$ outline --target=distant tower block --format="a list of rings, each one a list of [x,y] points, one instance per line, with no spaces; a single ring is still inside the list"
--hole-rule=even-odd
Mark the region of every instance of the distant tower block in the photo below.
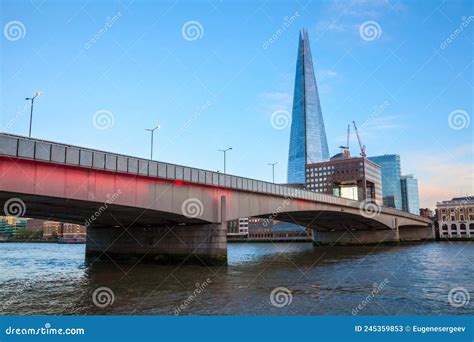
[[[317,86],[314,71],[308,34],[305,29],[300,33],[296,69],[295,82],[293,103],[291,132],[289,148],[287,182],[291,184],[305,184],[305,165],[329,160],[329,152]]]

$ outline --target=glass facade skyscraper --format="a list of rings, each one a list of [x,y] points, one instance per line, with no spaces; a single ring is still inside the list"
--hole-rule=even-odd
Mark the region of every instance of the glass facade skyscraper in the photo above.
[[[381,166],[382,184],[382,188],[383,206],[390,207],[402,210],[401,176],[401,171],[400,156],[395,154],[388,155],[369,157],[368,159]]]
[[[326,135],[315,76],[309,40],[308,32],[304,30],[300,33],[297,59],[293,102],[291,131],[289,149],[287,179],[288,184],[305,184],[305,165],[329,160],[329,153]]]
[[[402,204],[402,210],[408,212],[419,215],[419,200],[418,183],[416,178],[412,175],[401,176],[401,182]]]

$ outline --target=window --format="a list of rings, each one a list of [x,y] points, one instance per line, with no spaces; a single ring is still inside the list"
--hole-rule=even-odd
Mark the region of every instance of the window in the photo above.
[[[466,225],[465,224],[461,224],[460,227],[461,230],[466,230]]]
[[[452,224],[451,226],[451,230],[456,230],[457,229],[456,224]]]

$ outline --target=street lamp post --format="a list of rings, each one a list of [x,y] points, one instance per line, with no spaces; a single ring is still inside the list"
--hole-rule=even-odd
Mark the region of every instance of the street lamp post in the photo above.
[[[32,124],[33,112],[34,102],[35,98],[42,95],[43,94],[39,91],[36,91],[34,97],[29,98],[25,98],[25,100],[30,101],[31,101],[30,110],[30,115],[29,132],[29,136],[31,139]]]
[[[268,165],[272,166],[272,182],[275,183],[275,175],[274,173],[275,169],[275,165],[279,163],[277,162],[273,162],[275,163],[268,163]]]
[[[145,131],[147,131],[151,132],[151,154],[150,158],[152,161],[153,157],[153,144],[154,132],[155,130],[160,128],[159,124],[158,126],[157,124],[154,128],[148,129],[150,128],[145,128]]]
[[[224,158],[224,175],[226,172],[226,152],[233,149],[231,148],[233,147],[229,147],[229,148],[223,150],[219,150],[217,151],[223,152]]]

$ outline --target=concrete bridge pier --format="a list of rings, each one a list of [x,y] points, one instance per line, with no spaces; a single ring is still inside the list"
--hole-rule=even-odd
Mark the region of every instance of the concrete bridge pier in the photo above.
[[[119,261],[144,262],[163,264],[197,264],[211,266],[220,266],[227,265],[227,236],[226,213],[226,196],[221,196],[220,201],[216,201],[214,207],[216,220],[221,223],[187,223],[171,225],[143,226],[134,226],[127,228],[123,226],[103,227],[87,227],[86,257],[90,259],[111,259]]]
[[[399,227],[399,231],[400,241],[403,242],[426,241],[424,240],[434,240],[435,236],[434,225],[430,225],[426,227],[414,226],[403,226]]]
[[[87,232],[86,257],[91,260],[99,259],[119,261],[142,262],[165,264],[186,264],[227,265],[227,253],[226,230],[223,224],[193,224],[191,225],[144,227],[132,227],[127,229],[123,227],[88,227]]]

